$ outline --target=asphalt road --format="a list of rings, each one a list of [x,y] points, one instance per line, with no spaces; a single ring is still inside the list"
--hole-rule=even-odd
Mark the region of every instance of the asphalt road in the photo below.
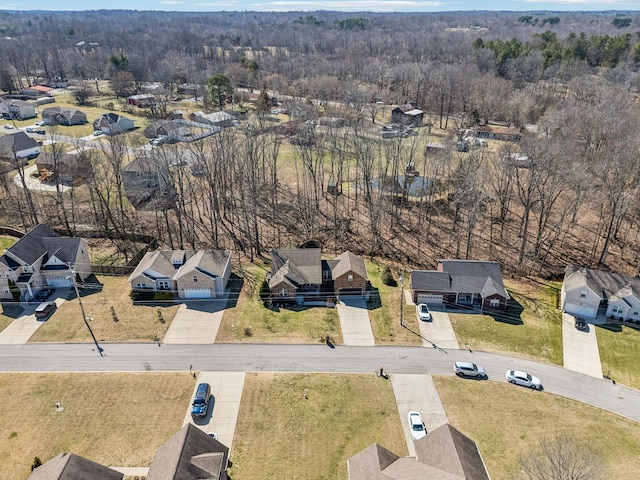
[[[567,370],[561,367],[502,355],[462,350],[442,350],[437,348],[380,346],[373,347],[310,345],[219,344],[207,345],[109,344],[102,344],[104,356],[100,357],[94,344],[27,344],[27,345],[0,345],[0,372],[102,372],[189,371],[191,365],[194,371],[307,372],[373,373],[384,367],[386,373],[443,374],[452,375],[452,363],[457,360],[473,361],[483,366],[487,372],[490,380],[504,382],[506,369],[519,369],[527,371],[540,378],[545,391],[595,406],[640,422],[640,392],[609,381]]]

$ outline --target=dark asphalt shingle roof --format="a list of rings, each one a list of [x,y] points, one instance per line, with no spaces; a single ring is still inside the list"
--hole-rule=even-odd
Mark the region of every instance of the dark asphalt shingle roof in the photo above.
[[[37,147],[39,146],[39,143],[24,132],[21,131],[16,133],[4,135],[0,137],[0,152],[5,155],[10,155],[14,152],[19,152]]]
[[[322,282],[322,270],[321,249],[317,248],[311,248],[307,249],[281,249],[272,251],[271,279],[268,286],[272,287],[284,281],[295,286],[303,285],[307,284],[312,285],[320,285]]]
[[[29,477],[30,480],[122,480],[123,474],[107,467],[77,455],[68,453],[61,453],[34,470]]]
[[[587,287],[594,291],[602,299],[607,299],[617,293],[626,286],[629,286],[637,296],[640,296],[640,278],[624,276],[613,272],[608,272],[570,265],[565,268],[564,287],[566,292],[578,288]]]

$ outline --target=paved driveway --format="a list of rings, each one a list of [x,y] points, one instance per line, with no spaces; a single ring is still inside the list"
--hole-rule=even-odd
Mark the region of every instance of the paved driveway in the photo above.
[[[588,331],[580,331],[575,328],[575,317],[563,312],[562,317],[563,345],[563,355],[564,367],[570,370],[582,373],[598,378],[602,378],[603,374],[600,359],[595,328],[593,324],[588,324]]]
[[[211,404],[206,418],[194,420],[190,414],[190,404],[187,410],[183,424],[192,423],[206,432],[216,432],[219,441],[231,449],[236,426],[245,378],[245,372],[200,372],[195,383],[192,398],[199,383],[209,383],[211,388]]]
[[[428,431],[429,432],[448,422],[447,417],[431,375],[411,374],[391,374],[391,379],[401,421],[405,435],[409,452],[409,456],[416,456],[415,449],[408,424],[407,417],[409,411],[419,411]]]
[[[448,314],[447,312],[431,310],[432,317],[432,321],[428,322],[423,321],[419,321],[420,330],[423,341],[423,346],[432,347],[434,344],[443,349],[459,349],[459,345]]]
[[[217,299],[198,301],[190,301],[181,305],[172,322],[163,340],[163,343],[172,344],[210,344],[214,342],[217,335],[227,301],[227,293],[225,296]]]
[[[21,304],[25,309],[22,315],[17,318],[0,333],[0,344],[26,344],[30,338],[38,329],[45,322],[36,318],[34,312],[38,304]],[[55,301],[58,307],[66,300],[63,298],[57,298]],[[52,315],[56,315],[55,311]]]
[[[338,302],[337,307],[342,333],[344,345],[361,346],[371,346],[375,345],[369,316],[365,300],[360,297],[342,297],[340,302]]]

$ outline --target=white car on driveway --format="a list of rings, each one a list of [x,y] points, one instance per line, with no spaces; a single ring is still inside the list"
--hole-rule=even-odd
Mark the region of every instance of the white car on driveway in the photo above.
[[[418,319],[421,321],[431,321],[432,317],[428,307],[427,304],[422,303],[417,305],[417,311]]]
[[[410,411],[407,417],[409,426],[411,433],[412,440],[415,441],[427,435],[425,425],[420,416],[419,412],[415,411]]]
[[[533,376],[528,373],[523,371],[514,370],[510,370],[506,372],[506,380],[510,383],[519,385],[527,387],[538,390],[542,390],[542,386],[540,381],[537,377]]]

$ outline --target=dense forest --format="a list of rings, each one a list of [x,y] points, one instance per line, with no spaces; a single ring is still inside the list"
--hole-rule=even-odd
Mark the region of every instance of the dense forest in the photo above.
[[[569,262],[635,274],[640,273],[640,211],[636,200],[640,186],[640,13],[478,12],[391,14],[322,12],[304,13],[186,13],[118,11],[63,12],[6,12],[0,12],[0,89],[10,94],[37,83],[64,79],[77,86],[73,97],[79,105],[98,105],[106,97],[118,109],[123,97],[140,92],[149,81],[163,84],[167,106],[185,99],[178,87],[188,85],[203,109],[237,108],[237,89],[273,94],[304,113],[294,134],[274,127],[267,108],[247,108],[243,126],[187,145],[168,145],[151,150],[136,150],[126,135],[110,137],[100,152],[86,151],[94,173],[84,185],[47,194],[33,192],[13,181],[15,170],[3,177],[3,223],[25,229],[43,220],[74,235],[86,227],[104,230],[123,251],[131,234],[150,234],[169,246],[229,248],[254,259],[270,249],[316,241],[328,248],[386,257],[405,266],[433,266],[436,257],[497,259],[513,272],[556,277]],[[168,188],[154,209],[135,209],[124,196],[120,170],[133,157],[146,156],[162,166]],[[381,139],[379,132],[393,106],[409,102],[426,112],[428,119],[416,136]],[[491,121],[523,131],[520,142],[491,142],[490,148],[455,149],[466,132]],[[409,195],[405,180],[410,168],[424,178],[425,187],[418,195]],[[197,160],[198,174],[174,166],[178,156]],[[322,117],[343,118],[345,123],[318,126]],[[222,81],[227,81],[232,95],[220,97]],[[139,115],[163,117],[167,107]],[[444,153],[427,147],[435,142],[446,147]],[[510,161],[516,156],[528,159],[525,166]]]

